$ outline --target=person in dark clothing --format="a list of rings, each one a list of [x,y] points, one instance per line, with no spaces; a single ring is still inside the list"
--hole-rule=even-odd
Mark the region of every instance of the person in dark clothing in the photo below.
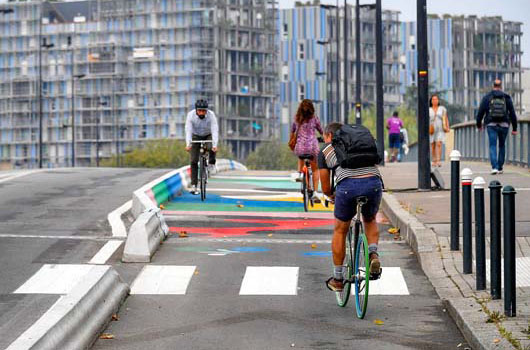
[[[500,79],[495,79],[492,91],[483,97],[476,118],[476,125],[481,131],[486,126],[489,140],[490,158],[492,169],[491,174],[502,174],[505,157],[505,143],[508,135],[510,124],[512,125],[512,135],[517,135],[517,118],[511,97],[502,91],[502,83]],[[499,147],[497,155],[497,140]]]

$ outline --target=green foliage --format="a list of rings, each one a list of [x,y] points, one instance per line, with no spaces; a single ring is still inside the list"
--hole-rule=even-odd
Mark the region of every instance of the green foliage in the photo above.
[[[412,110],[408,109],[404,106],[397,108],[399,116],[403,121],[408,133],[409,145],[417,141],[417,127],[416,112]],[[369,129],[373,136],[376,137],[377,135],[376,124],[376,111],[374,107],[371,107],[362,111],[362,124]],[[384,134],[385,132],[385,145],[388,145],[388,131],[386,128],[387,120],[391,115],[385,115]],[[350,124],[355,122],[354,110],[350,114],[349,120]]]
[[[248,157],[246,161],[246,165],[249,169],[262,170],[293,170],[297,169],[297,158],[292,152],[286,144],[284,144],[277,140],[274,140],[270,142],[262,142]]]
[[[126,151],[120,158],[120,167],[126,167],[157,168],[177,168],[189,164],[189,154],[185,149],[185,143],[181,140],[167,139],[155,140],[148,141],[142,146]],[[235,158],[228,146],[224,144],[220,144],[218,149],[217,158]],[[113,167],[117,166],[117,156],[102,161],[102,165]]]

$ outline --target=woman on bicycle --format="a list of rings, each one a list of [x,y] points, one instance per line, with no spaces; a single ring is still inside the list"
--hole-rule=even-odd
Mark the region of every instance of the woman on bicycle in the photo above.
[[[299,157],[303,155],[312,155],[313,157],[310,162],[313,174],[313,182],[314,188],[313,199],[318,200],[317,192],[319,181],[319,176],[317,164],[317,156],[319,152],[318,141],[314,131],[317,130],[322,135],[324,134],[320,121],[316,115],[312,101],[308,99],[304,99],[299,106],[291,129],[291,133],[296,134],[296,145],[294,149],[295,155]],[[301,176],[304,164],[303,160],[299,158],[298,163],[298,170]]]

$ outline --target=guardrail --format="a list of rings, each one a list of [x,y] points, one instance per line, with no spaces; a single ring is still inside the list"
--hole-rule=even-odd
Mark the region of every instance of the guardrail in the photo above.
[[[460,151],[463,159],[468,160],[489,161],[489,144],[486,130],[482,132],[477,130],[475,121],[473,121],[452,125],[455,133],[455,143],[454,148]],[[518,120],[518,135],[513,135],[509,134],[506,143],[506,163],[527,167],[530,165],[530,119]]]

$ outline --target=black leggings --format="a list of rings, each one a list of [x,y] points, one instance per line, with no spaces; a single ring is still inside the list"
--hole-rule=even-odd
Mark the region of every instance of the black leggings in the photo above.
[[[198,164],[200,156],[200,143],[191,143],[190,157],[191,177],[191,185],[196,186],[198,182]],[[216,164],[216,152],[211,151],[211,143],[206,143],[205,146],[209,151],[209,164]],[[192,141],[213,140],[211,135],[204,136],[192,135]]]

